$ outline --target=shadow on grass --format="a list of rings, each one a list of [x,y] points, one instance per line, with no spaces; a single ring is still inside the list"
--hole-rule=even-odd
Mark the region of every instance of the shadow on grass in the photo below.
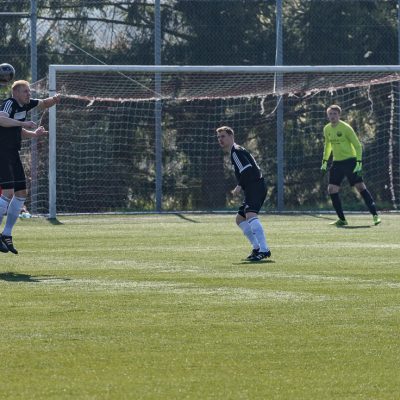
[[[48,218],[47,220],[50,224],[55,225],[63,225],[62,221],[61,223],[57,218]]]
[[[331,217],[333,216],[328,215],[314,214],[310,214],[308,215],[314,218],[320,219],[333,220],[335,219]]]
[[[370,228],[373,226],[369,225],[349,225],[345,226],[337,226],[337,228],[350,229],[361,229]],[[318,214],[312,214],[309,216],[319,219],[323,219],[335,221],[338,218],[331,218],[333,217],[328,215],[326,216]]]
[[[0,280],[6,281],[9,282],[20,282],[37,283],[44,282],[48,280],[51,280],[68,281],[71,279],[67,278],[57,278],[53,276],[34,276],[27,274],[23,274],[11,272],[3,272],[5,273],[0,273]]]
[[[336,228],[347,229],[360,229],[371,228],[371,226],[369,225],[353,225],[351,226],[346,226],[338,227]]]
[[[255,265],[270,264],[274,264],[275,262],[274,260],[268,259],[263,259],[265,260],[256,261],[252,261],[244,260],[241,262],[233,263],[233,265]]]
[[[200,221],[194,220],[183,215],[179,213],[177,213],[173,214],[180,218],[187,221],[195,223],[200,223]]]

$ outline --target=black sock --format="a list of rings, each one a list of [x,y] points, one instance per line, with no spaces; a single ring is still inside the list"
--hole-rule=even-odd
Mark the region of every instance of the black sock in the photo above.
[[[364,201],[367,206],[369,210],[372,215],[377,215],[376,206],[374,201],[370,193],[366,188],[365,190],[361,191],[360,194],[363,197]]]
[[[334,193],[330,195],[332,202],[332,204],[336,212],[338,217],[342,220],[345,220],[345,218],[342,207],[341,201],[339,197],[339,193]]]

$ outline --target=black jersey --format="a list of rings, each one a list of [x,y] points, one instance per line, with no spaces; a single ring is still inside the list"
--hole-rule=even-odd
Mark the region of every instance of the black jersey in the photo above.
[[[30,100],[29,104],[24,105],[20,106],[16,100],[12,98],[7,98],[9,99],[4,100],[0,107],[0,111],[7,113],[10,118],[21,121],[26,121],[27,112],[31,109],[35,107],[39,104],[39,100],[35,99]],[[0,147],[3,149],[15,149],[20,150],[21,146],[21,135],[22,127],[0,127]]]
[[[254,158],[247,150],[240,146],[235,143],[234,144],[231,150],[231,160],[239,186],[245,189],[248,184],[250,183],[259,181],[262,177],[262,173]]]

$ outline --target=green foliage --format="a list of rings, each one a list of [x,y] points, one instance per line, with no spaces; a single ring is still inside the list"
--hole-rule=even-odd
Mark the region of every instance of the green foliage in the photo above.
[[[178,1],[174,10],[181,14],[182,23],[188,32],[186,40],[181,42],[186,49],[184,58],[181,63],[197,65],[220,65],[271,64],[274,54],[274,47],[266,45],[274,42],[274,25],[272,20],[273,6],[264,2],[220,1],[210,2]]]
[[[330,65],[397,64],[398,57],[397,38],[397,26],[396,1],[364,1],[350,0],[348,1],[298,1],[286,2],[284,21],[285,37],[285,48],[284,63],[291,65]]]

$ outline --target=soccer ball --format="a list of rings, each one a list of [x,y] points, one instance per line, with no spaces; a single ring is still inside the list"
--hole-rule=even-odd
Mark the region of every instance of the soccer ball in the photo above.
[[[4,83],[3,84],[11,82],[14,78],[15,74],[15,70],[13,66],[7,63],[2,63],[4,64],[0,64],[0,83]]]

